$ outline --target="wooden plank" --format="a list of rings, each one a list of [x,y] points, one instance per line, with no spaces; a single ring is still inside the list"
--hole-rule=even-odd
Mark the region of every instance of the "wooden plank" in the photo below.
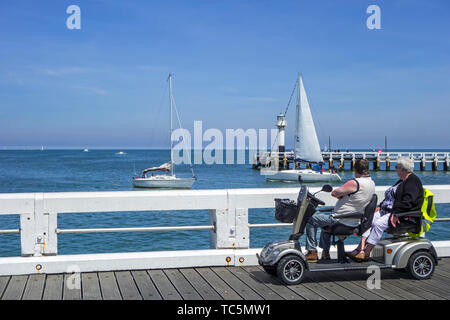
[[[335,281],[334,277],[330,277],[329,272],[309,272],[305,278],[310,279],[321,285],[322,287],[326,288],[346,300],[363,300],[363,298],[350,290],[347,289]]]
[[[11,276],[11,278],[5,291],[2,297],[2,300],[20,300],[22,297],[23,292],[27,282],[28,276],[26,275],[21,275],[17,276]]]
[[[266,300],[282,300],[282,297],[278,295],[278,294],[263,283],[255,280],[254,278],[250,277],[248,273],[240,267],[233,268],[229,268],[227,269],[243,282],[246,284]]]
[[[116,278],[119,285],[120,291],[122,295],[123,300],[142,300],[142,298],[131,274],[130,271],[121,271],[119,272],[115,272]]]
[[[204,300],[222,300],[222,297],[204,280],[194,268],[183,268],[179,270],[189,282],[196,290]]]
[[[382,297],[372,292],[367,287],[365,288],[359,286],[355,284],[350,281],[347,281],[342,275],[343,272],[329,272],[327,275],[329,280],[334,279],[334,282],[340,285],[350,291],[358,295],[364,299],[367,300],[385,300]]]
[[[289,289],[293,291],[307,300],[324,300],[326,299],[319,294],[310,289],[302,283],[301,283],[297,285],[291,285],[290,284]]]
[[[1,276],[0,279],[0,298],[2,298],[3,293],[5,290],[10,280],[10,277],[8,276]]]
[[[261,266],[255,267],[262,272],[262,274],[269,278],[272,282],[283,286],[291,291],[297,293],[301,298],[299,299],[312,299],[321,300],[325,299],[330,300],[343,300],[343,298],[312,280],[307,278],[303,279],[302,283],[297,286],[301,287],[293,286],[285,286],[277,277],[268,275]],[[247,269],[251,271],[251,268]]]
[[[61,274],[50,274],[49,276],[48,274],[45,283],[45,287],[43,296],[43,300],[62,300],[63,292],[63,275]]]
[[[304,300],[304,298],[296,293],[280,282],[277,278],[270,275],[266,273],[263,269],[258,266],[253,266],[249,267],[246,267],[242,269],[249,273],[250,277],[254,278],[257,281],[263,283],[275,292],[284,299],[289,300]]]
[[[209,284],[224,300],[242,300],[242,297],[238,294],[219,277],[209,268],[196,268],[196,270]]]
[[[24,292],[22,299],[23,300],[41,300],[43,295],[44,288],[46,279],[46,276],[43,274],[33,274],[29,276]]]
[[[167,277],[162,270],[148,270],[147,272],[154,283],[160,294],[164,300],[181,300],[182,298],[177,291],[170,281]]]
[[[417,282],[414,284],[412,281],[404,279],[400,280],[396,280],[392,279],[393,280],[388,280],[392,283],[400,288],[401,288],[409,292],[411,292],[420,297],[424,299],[431,300],[445,300],[445,299],[435,294],[428,291],[424,290],[419,286],[416,286]]]
[[[103,300],[122,300],[122,297],[119,288],[117,284],[116,279],[114,272],[99,272],[98,275],[99,282]]]
[[[448,293],[450,293],[450,285],[448,281],[444,278],[441,278],[439,275],[435,274],[430,278],[425,281],[434,287],[439,288],[439,289]]]
[[[341,272],[341,275],[345,280],[350,281],[356,285],[364,289],[368,289],[367,286],[367,280],[368,276],[364,271],[364,273],[360,271],[354,271],[350,272]],[[405,298],[399,295],[397,295],[389,291],[384,289],[382,285],[380,289],[373,289],[369,291],[379,296],[384,299],[389,300],[405,300]]]
[[[141,295],[144,300],[161,300],[162,298],[151,279],[147,272],[143,270],[137,270],[135,271],[131,271],[133,277],[139,290]]]
[[[431,281],[431,279],[425,280],[414,280],[416,279],[410,281],[415,285],[419,287],[423,290],[425,290],[435,294],[447,300],[450,299],[450,292],[434,285]]]
[[[433,274],[437,274],[443,277],[444,278],[446,278],[449,283],[450,281],[450,272],[445,270],[441,268],[436,268]]]
[[[450,271],[450,258],[442,258],[438,263],[437,268],[443,269],[449,271]]]
[[[195,289],[186,279],[180,271],[176,269],[165,269],[164,272],[171,282],[175,287],[182,297],[183,299],[188,300],[202,300],[201,296]]]
[[[302,283],[305,287],[315,292],[323,297],[327,300],[344,300],[344,298],[329,287],[316,281],[312,278],[306,275]]]
[[[63,293],[63,300],[80,300],[82,299],[81,286],[81,274],[65,274],[64,276]],[[78,285],[76,282],[72,282],[74,281],[74,277],[79,277],[79,283]],[[69,288],[68,283],[70,283],[70,287]]]
[[[234,291],[238,293],[243,299],[248,300],[262,300],[262,297],[253,290],[247,285],[234,275],[225,267],[214,267],[210,269],[217,274],[221,279],[232,287]],[[233,268],[235,267],[230,267]]]
[[[102,297],[99,282],[97,273],[93,272],[88,272],[90,273],[82,273],[82,280],[81,278],[82,284],[82,296],[83,300],[102,300]]]
[[[403,289],[392,283],[391,283],[389,279],[382,279],[381,284],[381,288],[391,292],[408,300],[423,300],[422,298]]]

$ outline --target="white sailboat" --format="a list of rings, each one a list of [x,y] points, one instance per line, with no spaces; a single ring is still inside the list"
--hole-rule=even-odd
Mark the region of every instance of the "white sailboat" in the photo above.
[[[298,91],[296,111],[295,149],[295,161],[319,165],[318,170],[308,169],[290,169],[286,170],[262,169],[261,174],[266,175],[266,180],[287,181],[298,181],[300,176],[304,182],[337,181],[341,180],[339,175],[329,171],[325,171],[320,168],[323,161],[313,119],[301,75],[298,76]]]
[[[176,188],[189,189],[196,180],[192,169],[193,176],[190,178],[177,177],[174,172],[173,159],[173,144],[172,140],[173,124],[173,117],[172,112],[173,106],[172,83],[172,74],[169,74],[168,80],[169,82],[170,110],[170,162],[162,164],[158,167],[149,168],[142,171],[141,175],[132,177],[132,182],[134,187],[143,188]],[[154,174],[154,172],[166,172],[170,174]]]

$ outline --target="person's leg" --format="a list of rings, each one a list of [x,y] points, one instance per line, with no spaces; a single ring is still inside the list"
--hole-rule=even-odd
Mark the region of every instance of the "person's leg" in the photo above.
[[[318,227],[322,227],[336,223],[336,220],[328,214],[314,214],[308,221],[305,227],[306,229],[306,248],[312,255],[307,257],[309,261],[317,260],[317,244],[316,235]],[[320,245],[321,247],[326,246],[326,241],[323,245],[321,241]],[[329,243],[328,248],[329,250]],[[321,237],[322,240],[322,234]]]
[[[311,218],[315,217],[313,215],[308,221],[305,227],[306,233],[306,250],[309,251],[315,251],[317,246],[316,235],[317,232],[316,221]]]
[[[370,256],[372,250],[382,237],[384,231],[388,228],[389,224],[389,214],[385,214],[379,218],[380,219],[375,220],[372,226],[370,234],[366,240],[366,244],[362,252],[360,252],[355,258],[363,260],[368,260]]]
[[[373,224],[380,218],[380,212],[378,211],[377,210],[374,214],[372,222],[372,226],[362,234],[362,237],[360,242],[358,246],[351,252],[346,255],[350,257],[351,258],[353,258],[362,251],[363,251],[366,245],[366,241],[372,229]]]
[[[323,250],[323,254],[324,258],[329,256],[329,251],[331,244],[331,237],[330,233],[324,232],[321,229],[321,233],[319,245]],[[332,226],[337,223],[338,223],[338,221],[330,215],[325,214],[321,219],[320,227],[322,228],[326,226]]]
[[[306,231],[307,235],[306,248],[308,250],[315,250],[317,245],[316,236],[316,232],[318,227],[322,228],[322,227],[335,224],[336,220],[328,214],[315,214],[309,219],[307,224],[306,225]]]
[[[331,234],[326,232],[322,232],[324,231],[322,229],[319,243],[319,247],[328,252],[330,248],[331,244]],[[335,224],[339,222],[338,221],[330,216],[330,217],[326,222],[324,221],[325,224],[324,224],[320,227],[331,226]]]

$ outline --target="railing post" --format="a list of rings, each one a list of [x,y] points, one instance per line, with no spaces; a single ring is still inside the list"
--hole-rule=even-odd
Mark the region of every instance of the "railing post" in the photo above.
[[[424,171],[426,166],[425,154],[423,154],[421,155],[420,170],[423,171]]]
[[[230,210],[228,209],[216,209],[210,210],[210,221],[215,227],[214,231],[210,231],[210,247],[214,249],[234,248],[236,230],[235,229],[235,214],[234,210]]]
[[[20,214],[20,228],[21,250],[21,256],[33,256],[34,254],[35,237],[34,232],[34,213]]]
[[[21,238],[22,256],[32,256],[53,255],[57,255],[57,236],[56,232],[57,226],[57,213],[49,212],[45,210],[44,197],[44,193],[36,193],[34,203],[34,214],[22,214],[20,220],[21,228]]]
[[[243,249],[244,247],[245,249],[249,248],[250,244],[249,242],[250,238],[248,222],[248,209],[246,208],[236,208],[235,210],[235,214],[236,218],[235,227],[236,232],[235,235],[235,248]]]

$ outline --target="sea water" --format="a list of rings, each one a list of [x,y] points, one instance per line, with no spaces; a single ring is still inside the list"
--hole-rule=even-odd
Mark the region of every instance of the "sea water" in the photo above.
[[[170,150],[125,150],[126,154],[118,155],[118,150],[97,150],[91,149],[88,153],[80,150],[0,150],[0,193],[103,191],[135,191],[130,181],[133,175],[148,167],[157,166],[170,160]],[[64,234],[58,235],[58,254],[70,254],[194,249],[209,249],[209,230],[189,231]],[[91,228],[177,226],[190,225],[209,225],[209,210],[174,211],[82,213],[58,214],[58,228],[64,229]],[[269,182],[256,170],[251,169],[251,156],[249,162],[247,153],[247,164],[235,164],[193,165],[197,179],[191,189],[264,188],[297,187],[298,183]],[[289,226],[280,228],[255,228],[250,230],[250,247],[257,248],[264,246],[269,241],[286,239],[290,232]],[[20,256],[20,236],[16,234],[0,234],[0,256]],[[442,184],[450,184],[450,172],[436,171],[419,171],[416,163],[416,173],[425,185]],[[274,209],[249,209],[249,223],[275,223]],[[450,240],[450,222],[438,222],[433,225],[426,237],[432,240]],[[384,170],[370,173],[377,185],[393,185],[398,179],[394,168],[389,173]],[[0,215],[0,229],[16,229],[20,227],[18,215]],[[450,217],[450,204],[435,204],[439,217]],[[175,166],[177,176],[191,177],[189,165]],[[351,179],[354,174],[350,171],[339,172],[343,181]],[[354,243],[358,241],[358,237],[352,236],[345,243]],[[316,187],[321,184],[309,184]],[[304,244],[303,236],[300,242]]]

